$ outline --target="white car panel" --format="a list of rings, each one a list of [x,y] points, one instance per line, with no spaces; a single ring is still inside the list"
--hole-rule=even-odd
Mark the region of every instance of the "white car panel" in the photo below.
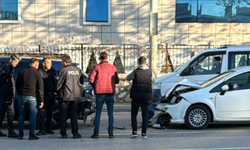
[[[216,98],[216,114],[218,118],[223,118],[223,120],[245,120],[250,119],[250,89],[246,89],[244,90],[226,91],[227,92],[223,95],[219,95],[219,93]]]
[[[187,109],[191,104],[187,101],[185,100],[181,100],[179,103],[166,106],[168,109],[167,108],[167,113],[171,114],[172,120],[171,118],[171,123],[183,124],[184,123],[184,119],[185,113]],[[180,113],[175,113],[178,112]]]

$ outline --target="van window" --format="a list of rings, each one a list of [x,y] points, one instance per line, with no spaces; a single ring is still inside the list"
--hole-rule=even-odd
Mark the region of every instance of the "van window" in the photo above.
[[[211,54],[209,55],[204,55],[199,58],[190,65],[191,67],[191,75],[195,75],[210,74],[220,74],[221,72],[221,67],[223,56],[222,54]]]
[[[228,69],[231,69],[245,66],[249,66],[250,62],[249,63],[250,59],[250,53],[248,52],[230,52],[229,54],[229,58]]]

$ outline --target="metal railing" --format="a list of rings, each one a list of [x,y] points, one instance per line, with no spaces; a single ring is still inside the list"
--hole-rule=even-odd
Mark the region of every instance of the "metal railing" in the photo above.
[[[134,44],[112,45],[97,45],[77,44],[72,45],[65,45],[47,46],[43,45],[31,46],[0,46],[0,56],[6,56],[11,54],[9,53],[18,53],[22,56],[41,57],[48,57],[53,58],[60,59],[63,54],[69,54],[74,62],[78,63],[79,65],[78,67],[87,73],[90,73],[95,65],[99,62],[99,56],[100,52],[105,51],[108,53],[109,61],[110,63],[115,65],[119,73],[128,73],[132,71],[137,65],[137,60],[140,56],[144,56],[147,58],[149,58],[150,49],[148,45],[142,46]],[[218,46],[206,45],[182,45],[158,44],[157,67],[157,73],[164,73],[171,72],[182,64],[186,62],[194,55],[202,50],[210,48],[214,48]]]

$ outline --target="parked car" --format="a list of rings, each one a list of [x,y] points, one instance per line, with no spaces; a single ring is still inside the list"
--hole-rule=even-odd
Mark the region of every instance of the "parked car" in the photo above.
[[[83,72],[84,76],[84,93],[85,97],[83,97],[83,99],[78,101],[78,108],[77,115],[78,119],[82,119],[85,124],[87,117],[88,116],[95,112],[95,108],[94,105],[91,100],[93,95],[92,88],[92,87],[88,81],[88,76],[87,74]],[[18,65],[14,68],[15,72],[15,79],[16,79],[19,72],[21,70],[29,65],[29,60],[32,58],[30,57],[20,57],[22,58]],[[59,118],[58,101],[56,100],[55,106],[53,111],[52,122],[52,129],[59,127]],[[61,63],[61,60],[54,59],[50,59],[52,60],[52,67],[57,71],[58,71],[63,67]],[[15,116],[15,120],[19,119],[18,118],[18,106],[19,100],[18,102],[18,97],[17,95],[14,99]],[[10,57],[0,57],[0,69],[5,62],[9,61]],[[41,64],[43,58],[37,58]],[[73,65],[77,66],[78,65],[77,63],[73,63]],[[26,115],[26,120],[28,120],[28,116],[30,115]]]
[[[188,128],[193,129],[204,129],[212,122],[240,121],[250,121],[250,66],[246,67],[243,67],[232,69],[214,77],[200,84],[193,82],[189,81],[185,79],[178,83],[166,94],[161,103],[157,105],[156,109],[160,110],[161,112],[157,117],[157,123],[162,125],[173,124],[185,124]]]
[[[152,104],[150,107],[149,118],[154,115],[154,110],[157,104],[159,104],[161,99],[175,84],[184,79],[188,79],[190,81],[201,83],[221,73],[231,69],[240,67],[245,66],[249,66],[250,64],[249,57],[250,59],[250,46],[223,46],[223,47],[211,49],[207,49],[200,52],[190,59],[189,61],[182,65],[173,72],[171,72],[161,77],[157,78],[154,84],[152,95]],[[221,68],[219,72],[213,70],[214,66],[213,60],[215,57],[220,58]]]

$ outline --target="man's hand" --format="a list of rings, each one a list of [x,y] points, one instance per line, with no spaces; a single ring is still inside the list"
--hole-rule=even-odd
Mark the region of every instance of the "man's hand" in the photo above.
[[[43,107],[44,103],[42,102],[41,101],[39,108],[41,109]]]

